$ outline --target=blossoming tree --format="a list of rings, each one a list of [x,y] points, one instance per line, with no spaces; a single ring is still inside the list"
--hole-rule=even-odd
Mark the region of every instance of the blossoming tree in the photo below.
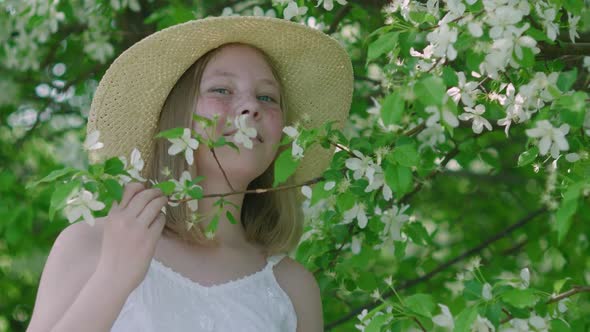
[[[349,51],[355,71],[355,95],[349,120],[342,132],[327,124],[296,123],[284,128],[285,143],[291,146],[277,158],[274,187],[268,190],[300,190],[305,198],[306,231],[294,256],[315,274],[322,291],[326,331],[586,331],[590,329],[589,273],[590,119],[588,90],[590,81],[590,13],[584,0],[496,0],[354,1],[350,0],[188,1],[167,4],[133,0],[97,0],[78,2],[0,0],[0,69],[0,133],[1,137],[0,196],[0,293],[7,295],[0,304],[0,330],[22,331],[30,318],[40,268],[57,233],[70,222],[94,222],[128,181],[150,181],[139,176],[145,164],[138,151],[108,160],[110,173],[99,165],[87,165],[85,153],[102,148],[99,131],[83,137],[87,112],[96,83],[115,55],[150,32],[206,15],[265,15],[296,21],[333,34]],[[287,188],[282,186],[312,145],[337,148],[329,168],[319,178]],[[182,154],[191,165],[194,151],[202,143],[213,147],[229,143],[194,136],[187,128],[177,128],[157,135],[172,142],[168,154]],[[178,204],[185,202],[195,212],[203,192],[187,171],[179,178],[157,184]],[[257,132],[238,117],[234,142],[249,148]]]

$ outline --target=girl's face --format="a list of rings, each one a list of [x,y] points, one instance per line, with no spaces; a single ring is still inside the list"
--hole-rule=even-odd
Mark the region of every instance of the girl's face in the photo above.
[[[208,63],[203,71],[195,113],[212,120],[216,115],[218,119],[216,128],[203,129],[199,123],[193,121],[193,128],[205,138],[213,132],[215,140],[222,136],[233,143],[233,135],[237,130],[234,119],[242,114],[247,116],[247,125],[256,129],[260,139],[252,138],[253,146],[251,150],[238,143],[239,153],[227,146],[215,149],[216,154],[232,183],[236,185],[246,180],[245,185],[264,172],[275,158],[282,135],[284,119],[280,105],[280,93],[279,84],[275,79],[269,65],[259,51],[246,45],[227,45],[220,49]],[[219,168],[210,151],[204,145],[196,151],[195,158],[199,174],[218,174]]]

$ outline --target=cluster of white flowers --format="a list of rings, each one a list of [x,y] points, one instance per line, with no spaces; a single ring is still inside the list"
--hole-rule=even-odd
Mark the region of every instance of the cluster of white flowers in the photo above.
[[[6,8],[12,15],[6,15],[5,27],[1,25],[0,40],[13,40],[13,43],[3,43],[3,48],[5,53],[4,66],[10,69],[11,68],[23,71],[31,69],[38,70],[40,65],[38,50],[38,44],[46,42],[51,34],[57,32],[60,23],[65,20],[65,14],[57,10],[59,2],[55,1],[32,0],[30,1],[13,1],[7,4]],[[32,25],[28,22],[35,16],[44,18],[40,20],[35,20],[36,24]]]
[[[355,324],[355,327],[360,331],[364,331],[375,317],[387,314],[389,316],[383,323],[384,327],[385,326],[393,320],[393,316],[391,314],[393,310],[393,306],[387,306],[386,310],[385,311],[386,313],[379,311],[375,313],[369,318],[367,317],[368,313],[368,309],[364,309],[360,312],[362,313],[356,316],[360,320],[360,324]]]
[[[410,220],[410,216],[403,213],[410,207],[407,204],[400,207],[394,205],[389,209],[382,212],[378,209],[376,209],[375,213],[380,216],[380,221],[384,224],[384,228],[381,234],[382,242],[385,243],[390,243],[394,241],[405,241],[406,239],[405,235],[401,231],[404,224]]]
[[[357,180],[364,177],[368,180],[369,184],[365,189],[365,192],[371,192],[382,188],[382,193],[385,200],[388,201],[393,197],[392,189],[385,183],[385,178],[383,170],[380,165],[380,160],[376,163],[372,158],[365,156],[359,151],[353,150],[352,152],[355,157],[349,158],[345,161],[345,164],[348,169],[354,171],[353,178]]]
[[[284,19],[289,20],[293,19],[292,18],[304,15],[307,13],[308,9],[306,6],[301,6],[300,8],[296,1],[290,0],[272,0],[275,5],[286,6],[283,10],[283,15]]]
[[[560,155],[560,151],[565,151],[569,150],[569,144],[565,137],[568,133],[570,128],[568,124],[562,124],[559,128],[555,128],[548,120],[541,120],[536,123],[536,128],[526,130],[527,137],[538,138],[537,144],[539,148],[540,155],[546,155],[550,150],[552,158],[557,159]]]
[[[139,0],[110,0],[110,3],[111,7],[117,11],[123,10],[127,8],[128,8],[135,12],[139,12],[141,9],[141,7],[138,1]]]
[[[527,319],[512,318],[507,324],[511,326],[499,328],[499,332],[524,332],[529,331],[546,332],[550,331],[549,317],[543,317],[539,316],[535,312]]]
[[[180,200],[190,198],[189,192],[193,189],[198,188],[202,189],[202,187],[196,184],[191,184],[192,178],[188,171],[183,171],[179,180],[172,180],[175,184],[175,191],[170,197],[175,200]],[[198,199],[192,199],[186,202],[191,211],[198,211]],[[171,206],[177,206],[180,204],[175,202],[170,201],[168,204]]]
[[[84,189],[80,189],[71,194],[66,201],[66,205],[64,209],[64,213],[70,223],[77,222],[81,218],[90,225],[94,226],[95,220],[90,210],[99,211],[105,208],[105,204],[97,200],[96,199],[98,195]]]
[[[192,165],[194,160],[194,151],[198,148],[199,144],[198,140],[197,140],[191,136],[191,130],[188,128],[184,128],[182,136],[179,138],[172,138],[168,139],[172,144],[168,150],[168,155],[175,155],[179,153],[184,151],[186,160],[189,165]]]
[[[283,132],[291,138],[293,139],[292,144],[292,157],[297,160],[303,158],[303,155],[304,149],[299,145],[298,140],[300,133],[296,127],[291,126],[287,126],[283,128]]]
[[[257,130],[253,127],[249,127],[247,121],[249,117],[247,114],[243,114],[234,118],[234,124],[237,130],[233,137],[235,142],[242,145],[248,149],[252,149],[253,147],[252,139],[255,139],[257,136]]]

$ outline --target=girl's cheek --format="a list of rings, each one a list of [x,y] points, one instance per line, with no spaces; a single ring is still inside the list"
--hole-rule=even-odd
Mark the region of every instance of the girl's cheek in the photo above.
[[[224,100],[221,98],[216,98],[204,96],[199,98],[196,109],[195,113],[199,115],[207,118],[212,119],[217,115],[218,120],[217,127],[217,132],[219,133],[223,132],[226,119],[231,109],[230,105],[229,100]],[[196,131],[201,132],[201,129]],[[201,127],[200,124],[196,126]]]

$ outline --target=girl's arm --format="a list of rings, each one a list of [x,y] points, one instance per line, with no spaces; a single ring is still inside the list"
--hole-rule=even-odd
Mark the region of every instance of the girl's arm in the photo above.
[[[60,233],[53,246],[45,265],[38,290],[35,307],[27,332],[50,331],[109,331],[118,315],[130,291],[117,287],[113,277],[96,271],[96,267],[100,252],[101,236],[97,219],[95,227],[82,223],[72,224]]]

